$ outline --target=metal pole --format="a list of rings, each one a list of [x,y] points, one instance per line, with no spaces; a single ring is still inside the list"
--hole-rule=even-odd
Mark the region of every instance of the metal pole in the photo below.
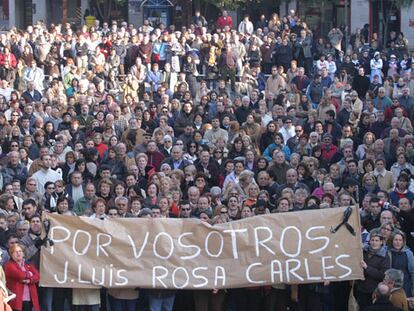
[[[348,4],[349,4],[348,0],[345,0],[344,3],[345,7],[344,11],[345,19],[344,36],[345,44],[345,56],[348,49],[348,40],[349,22],[349,18],[348,13],[349,15]]]

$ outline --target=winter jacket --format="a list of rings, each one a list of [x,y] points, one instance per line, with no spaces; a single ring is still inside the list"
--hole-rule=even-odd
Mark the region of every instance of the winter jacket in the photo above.
[[[102,161],[101,165],[106,165],[110,167],[111,171],[111,176],[115,176],[114,175],[118,178],[116,179],[122,180],[126,175],[127,174],[127,170],[123,162],[115,159],[109,159],[109,158]]]
[[[22,270],[17,263],[11,260],[6,263],[4,268],[6,277],[7,288],[13,293],[16,294],[16,298],[10,301],[9,303],[13,310],[22,310],[23,301],[24,283],[21,282],[24,280],[28,280],[30,281],[28,285],[32,304],[35,311],[40,311],[36,285],[39,281],[39,273],[33,265],[24,264],[26,272]],[[31,272],[33,276],[29,276],[29,272]]]
[[[15,55],[14,56],[11,52],[9,55],[1,54],[0,55],[0,64],[1,66],[5,66],[5,63],[8,62],[9,66],[9,67],[14,68],[18,67],[17,66],[17,61]]]
[[[388,248],[388,252],[390,256],[391,262],[391,267],[400,270],[404,273],[404,283],[403,287],[408,297],[414,296],[414,256],[412,251],[407,247],[405,246],[399,251],[392,248]],[[401,256],[405,256],[405,258],[397,258]],[[405,266],[401,266],[402,263]]]
[[[321,101],[323,94],[323,87],[321,83],[317,84],[314,82],[312,82],[308,87],[306,91],[306,94],[312,103],[316,105]]]
[[[119,56],[120,62],[122,64],[126,63],[125,62],[125,58],[127,54],[127,51],[125,45],[121,44],[115,44],[111,46],[115,49],[117,55]]]
[[[394,307],[390,301],[385,297],[381,297],[379,300],[375,301],[376,302],[372,305],[364,309],[364,311],[401,311],[401,309]]]
[[[292,59],[292,50],[291,46],[287,45],[280,45],[275,48],[275,63],[279,65],[290,65],[290,63]],[[286,67],[285,70],[287,69]]]
[[[193,119],[194,117],[192,113],[188,114],[187,114],[183,111],[182,111],[177,118],[174,127],[176,131],[176,136],[180,135],[185,132],[184,131],[184,130],[187,125],[193,125]]]
[[[296,59],[300,57],[301,51],[302,49],[303,53],[303,56],[306,58],[311,58],[312,56],[312,50],[311,52],[312,46],[312,39],[309,37],[305,37],[304,39],[300,38],[298,38],[295,44],[296,49],[295,56]]]
[[[374,255],[369,256],[369,246],[365,245],[363,252],[363,259],[367,265],[367,269],[364,269],[364,274],[365,280],[357,282],[357,291],[368,294],[373,293],[377,286],[384,278],[384,274],[386,270],[390,268],[391,265],[390,258],[385,247],[381,247]]]
[[[272,157],[273,151],[277,148],[284,152],[285,156],[285,158],[288,162],[290,160],[291,152],[288,146],[284,145],[278,145],[275,143],[271,143],[273,144],[268,145],[263,154],[264,157],[270,162],[272,161]]]
[[[2,170],[3,180],[4,184],[9,183],[11,183],[14,179],[18,179],[23,184],[24,184],[28,176],[28,171],[26,166],[22,164],[18,164],[17,166],[13,167],[9,164]]]

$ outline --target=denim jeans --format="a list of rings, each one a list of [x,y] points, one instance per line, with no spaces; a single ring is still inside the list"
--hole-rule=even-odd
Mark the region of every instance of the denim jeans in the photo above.
[[[53,288],[43,287],[39,287],[38,291],[39,293],[39,297],[41,309],[43,311],[52,311],[53,301]]]
[[[110,295],[108,295],[110,307],[111,307],[111,311],[135,311],[137,307],[137,299],[121,299],[115,298]]]
[[[175,295],[171,295],[173,296],[159,298],[154,296],[150,294],[148,298],[149,300],[149,305],[150,311],[172,311],[174,303],[175,297]]]

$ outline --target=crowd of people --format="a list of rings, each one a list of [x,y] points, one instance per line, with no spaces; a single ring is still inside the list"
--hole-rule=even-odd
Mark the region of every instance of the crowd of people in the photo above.
[[[190,26],[178,28],[173,25],[152,25],[147,21],[137,28],[124,22],[96,22],[95,26],[47,25],[40,22],[24,30],[12,29],[0,35],[0,190],[1,263],[5,273],[0,273],[0,297],[16,296],[8,301],[13,310],[196,310],[264,310],[268,311],[305,310],[313,311],[348,310],[350,294],[362,310],[408,310],[414,291],[414,149],[413,125],[414,113],[414,58],[402,33],[392,31],[384,43],[366,26],[345,39],[343,29],[333,28],[327,36],[317,37],[298,14],[262,16],[254,25],[247,14],[238,26],[224,10],[215,24],[211,24],[197,11]],[[96,218],[104,221],[115,217],[197,218],[213,225],[264,214],[329,208],[357,205],[361,212],[364,280],[300,285],[276,284],[272,286],[208,291],[183,291],[128,288],[118,289],[39,288],[39,259],[41,246],[42,214],[49,213]]]

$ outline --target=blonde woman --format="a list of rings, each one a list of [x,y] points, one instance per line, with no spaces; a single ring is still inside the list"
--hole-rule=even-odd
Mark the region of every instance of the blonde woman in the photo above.
[[[23,136],[19,127],[20,126],[15,125],[13,126],[12,126],[10,131],[9,138],[10,140],[15,139],[13,140],[21,141],[23,137]]]
[[[374,134],[371,132],[367,132],[363,137],[363,144],[359,145],[356,152],[356,157],[357,155],[358,159],[364,159],[366,152],[366,151],[372,147],[376,139]]]
[[[246,190],[247,192],[247,198],[243,203],[243,205],[250,207],[252,207],[256,204],[260,190],[257,184],[253,183],[252,183],[248,185]]]

